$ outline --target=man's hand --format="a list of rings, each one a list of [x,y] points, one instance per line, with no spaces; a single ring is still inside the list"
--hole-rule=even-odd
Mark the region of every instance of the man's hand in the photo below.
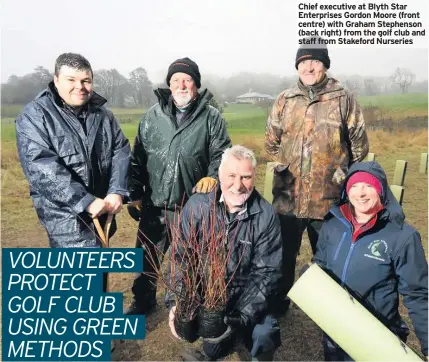
[[[139,201],[134,201],[129,204],[128,203],[127,209],[129,214],[134,220],[139,221],[140,219],[141,214],[142,202],[141,200],[137,200]]]
[[[105,200],[98,198],[97,198],[89,205],[88,206],[86,210],[90,215],[93,219],[94,218],[105,213],[106,211],[106,205]]]
[[[224,317],[224,322],[225,324],[231,326],[234,330],[234,328],[245,327],[249,325],[250,323],[250,318],[247,316],[243,314],[236,311]]]
[[[218,181],[215,179],[211,177],[204,177],[199,181],[193,189],[192,191],[194,192],[201,193],[207,193],[213,190],[213,189],[217,184]]]
[[[111,214],[116,214],[120,212],[122,208],[122,196],[117,194],[108,194],[104,199],[106,206],[106,211]]]
[[[216,344],[216,345],[230,337],[234,332],[235,330],[236,329],[229,325],[228,325],[227,329],[221,336],[214,338],[204,338],[204,341],[205,343]]]
[[[238,315],[232,315],[230,316],[225,316],[224,318],[224,322],[225,324],[234,328],[238,328],[243,325],[243,322],[240,316]]]
[[[175,329],[174,322],[176,307],[177,306],[173,306],[170,310],[169,315],[169,325],[172,335],[178,339],[180,339],[180,338],[177,334]]]

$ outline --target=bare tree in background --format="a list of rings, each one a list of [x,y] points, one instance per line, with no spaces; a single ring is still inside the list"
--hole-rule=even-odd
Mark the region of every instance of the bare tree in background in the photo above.
[[[150,106],[154,100],[153,90],[152,87],[152,83],[149,79],[147,72],[143,67],[138,67],[129,74],[129,81],[131,85],[132,92],[132,96],[136,105],[143,107],[144,106]]]
[[[411,84],[415,76],[411,71],[405,68],[401,68],[397,67],[395,71],[391,77],[391,81],[396,84],[401,88],[401,92],[405,94],[408,90],[408,88]]]
[[[110,105],[115,105],[123,108],[126,96],[125,91],[128,80],[115,69],[105,70],[107,69],[101,69],[103,70],[96,71],[94,75],[94,84],[97,91],[104,97],[105,97]]]
[[[377,94],[378,92],[376,88],[376,84],[374,80],[374,79],[369,78],[365,78],[364,81],[364,86],[365,94],[368,96],[372,96]]]
[[[360,90],[358,82],[356,80],[348,79],[347,79],[344,84],[345,84],[346,88],[351,92],[356,95],[358,95]]]

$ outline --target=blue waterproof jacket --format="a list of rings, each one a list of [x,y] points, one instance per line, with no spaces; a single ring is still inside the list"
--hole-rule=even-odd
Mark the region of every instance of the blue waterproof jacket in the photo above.
[[[314,260],[337,280],[342,286],[346,288],[375,316],[386,326],[398,335],[405,335],[409,332],[399,313],[399,294],[404,295],[404,303],[407,308],[425,357],[428,353],[428,267],[421,241],[420,234],[411,226],[405,222],[405,216],[401,207],[389,189],[384,171],[377,162],[355,163],[350,169],[343,185],[340,202],[329,211],[320,233]],[[376,224],[370,229],[361,234],[353,244],[352,239],[353,230],[351,224],[343,215],[339,207],[348,201],[345,188],[348,179],[354,172],[365,171],[375,176],[381,181],[383,189],[382,202],[385,208],[378,213]]]
[[[186,240],[193,230],[199,230],[199,239],[210,233],[222,233],[226,238],[225,247],[230,253],[226,267],[226,282],[228,282],[226,311],[231,314],[239,313],[245,325],[259,323],[265,315],[271,312],[277,299],[277,294],[281,277],[282,245],[279,220],[272,206],[255,190],[248,199],[246,210],[238,214],[234,220],[228,220],[223,202],[218,202],[221,194],[220,186],[208,194],[194,194],[185,205],[181,214],[180,228]],[[168,307],[174,306],[174,297],[172,293],[166,293],[166,302]],[[208,227],[213,220],[216,227]],[[175,257],[181,259],[182,254]],[[169,278],[175,277],[170,274]]]
[[[41,224],[47,231],[51,247],[93,247],[100,244],[92,225],[92,219],[86,211],[87,206],[98,197],[103,198],[109,194],[128,196],[128,170],[130,158],[130,146],[112,112],[104,107],[106,100],[94,92],[89,101],[86,122],[88,129],[86,133],[77,118],[67,110],[52,81],[46,90],[42,91],[33,101],[26,105],[16,120],[16,131],[17,147],[22,168],[30,187],[30,195]],[[111,237],[117,228],[113,222],[110,232]],[[107,215],[102,215],[99,220],[103,224]]]

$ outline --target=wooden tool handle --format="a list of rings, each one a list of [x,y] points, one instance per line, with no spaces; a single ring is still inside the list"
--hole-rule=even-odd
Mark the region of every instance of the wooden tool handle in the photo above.
[[[113,214],[108,214],[108,216],[106,222],[105,229],[103,230],[100,224],[98,217],[93,218],[93,221],[99,235],[102,242],[102,247],[104,248],[108,248],[109,246],[109,234],[111,225],[113,218]]]

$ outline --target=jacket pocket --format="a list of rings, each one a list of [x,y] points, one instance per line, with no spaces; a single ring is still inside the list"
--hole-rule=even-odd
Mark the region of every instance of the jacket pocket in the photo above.
[[[44,207],[44,225],[49,235],[73,235],[77,233],[78,229],[78,223],[77,218],[79,218],[79,215],[75,216],[70,212],[64,209],[59,208],[51,205],[47,202],[45,202]]]
[[[340,195],[341,185],[344,179],[344,171],[340,167],[336,168],[329,167],[324,171],[323,182],[323,192],[322,199],[327,200],[335,200],[339,199]]]
[[[65,136],[59,136],[57,137],[52,137],[52,143],[57,152],[58,156],[62,159],[63,163],[68,166],[80,165],[85,162],[85,157],[83,153],[78,151],[72,139]]]
[[[62,158],[76,154],[77,152],[74,145],[73,141],[65,136],[59,136],[55,137],[52,137],[52,143],[54,147],[57,151],[58,155]]]

